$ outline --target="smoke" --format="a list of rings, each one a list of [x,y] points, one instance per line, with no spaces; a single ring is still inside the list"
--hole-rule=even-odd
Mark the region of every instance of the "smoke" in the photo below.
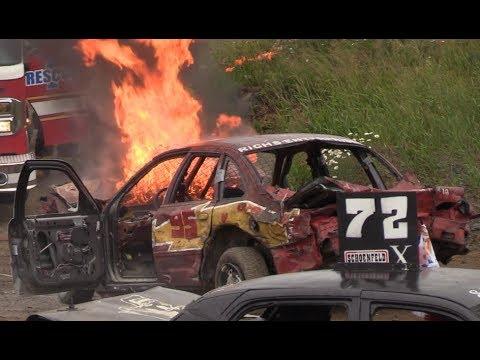
[[[183,83],[190,88],[192,94],[202,102],[203,107],[200,115],[205,137],[209,137],[212,133],[215,134],[217,125],[216,121],[220,114],[234,115],[242,118],[242,125],[236,128],[231,129],[230,135],[252,134],[253,130],[251,126],[250,116],[251,104],[249,95],[245,96],[240,86],[231,80],[231,76],[225,73],[223,67],[216,63],[211,51],[209,43],[216,40],[197,40],[191,45],[190,50],[195,60],[194,64],[184,70],[181,76]]]
[[[76,48],[77,40],[29,40],[30,47],[49,63],[61,68],[70,80],[72,91],[84,93],[88,107],[88,135],[80,144],[80,151],[77,163],[80,167],[79,172],[83,179],[100,179],[111,186],[102,186],[102,194],[98,193],[98,186],[96,196],[104,198],[112,195],[115,182],[121,179],[122,173],[120,164],[127,150],[122,142],[122,131],[117,126],[114,116],[114,101],[111,82],[119,83],[128,70],[122,70],[101,58],[97,58],[94,66],[85,67],[81,52]],[[200,116],[203,137],[248,134],[254,132],[249,122],[250,99],[242,95],[242,91],[215,61],[210,50],[209,41],[197,40],[190,47],[195,63],[184,68],[180,76],[182,81],[192,95],[202,103],[202,110]],[[127,46],[150,67],[154,67],[156,63],[153,49],[137,42],[122,40],[122,44]],[[243,120],[240,126],[226,129],[225,124],[218,126],[217,121],[220,114],[240,116]],[[135,78],[141,86],[143,79]]]

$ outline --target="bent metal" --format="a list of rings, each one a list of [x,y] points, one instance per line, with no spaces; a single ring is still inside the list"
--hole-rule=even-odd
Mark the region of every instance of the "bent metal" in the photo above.
[[[14,274],[38,293],[67,291],[72,288],[102,288],[112,292],[143,287],[159,283],[176,288],[202,291],[228,284],[261,276],[319,269],[344,258],[343,250],[369,251],[387,249],[389,254],[349,255],[348,261],[389,261],[400,266],[414,262],[417,248],[407,238],[418,235],[415,225],[404,237],[395,223],[404,220],[404,209],[412,219],[412,225],[423,224],[432,241],[437,259],[446,263],[452,256],[466,253],[470,220],[478,216],[464,198],[464,189],[457,187],[426,187],[402,174],[379,154],[354,140],[324,134],[273,134],[210,140],[162,153],[153,159],[135,175],[110,199],[101,200],[102,180],[90,180],[91,184],[83,183],[68,164],[54,160],[33,160],[25,162],[15,200],[14,219],[10,222],[9,233]],[[47,190],[35,188],[42,210],[39,215],[25,216],[28,178],[37,169],[53,169],[63,172],[74,184],[69,183]],[[368,176],[369,184],[358,184],[358,177],[336,176],[335,167],[329,164],[324,149],[346,150],[353,155],[345,166],[355,167]],[[138,196],[131,196],[139,183],[166,171],[172,176],[158,184],[149,182],[148,191]],[[309,170],[310,180],[304,185],[296,185],[288,179],[299,166]],[[341,226],[346,231],[352,222],[361,225],[352,228],[351,245],[341,249],[339,235]],[[362,207],[339,209],[339,194],[346,194]],[[417,202],[395,202],[395,208],[389,200],[381,207],[383,198],[415,197]],[[362,222],[357,210],[370,211],[373,217]],[[394,184],[384,184],[383,174],[389,175]],[[62,223],[58,222],[58,214],[62,214]],[[70,249],[77,257],[69,257]],[[50,242],[49,252],[43,251]],[[250,151],[258,156],[246,156]]]

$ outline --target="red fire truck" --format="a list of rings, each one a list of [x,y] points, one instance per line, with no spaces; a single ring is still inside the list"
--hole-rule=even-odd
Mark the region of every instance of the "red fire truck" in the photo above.
[[[67,77],[65,69],[59,64],[54,63],[45,54],[41,54],[29,41],[17,39],[0,39],[0,194],[15,191],[20,170],[24,162],[29,159],[33,159],[46,152],[50,152],[64,146],[77,143],[86,133],[86,108],[84,98],[77,92],[73,92],[72,81]],[[33,187],[36,182],[36,176],[33,172],[28,186]]]

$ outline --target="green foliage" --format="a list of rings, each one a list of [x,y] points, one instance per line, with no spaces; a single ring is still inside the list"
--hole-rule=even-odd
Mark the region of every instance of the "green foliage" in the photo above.
[[[466,186],[470,197],[478,198],[480,184],[480,41],[470,40],[401,40],[256,40],[234,41],[211,41],[212,50],[218,62],[226,68],[241,56],[252,57],[261,52],[277,49],[279,53],[270,61],[251,61],[235,68],[229,75],[237,82],[256,94],[252,117],[255,128],[261,133],[290,132],[305,132],[339,134],[374,132],[381,135],[370,144],[404,171],[413,171],[424,184]]]

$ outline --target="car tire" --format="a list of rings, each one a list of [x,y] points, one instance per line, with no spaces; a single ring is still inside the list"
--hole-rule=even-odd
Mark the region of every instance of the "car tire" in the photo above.
[[[217,264],[215,274],[214,281],[215,287],[232,284],[241,281],[270,275],[264,258],[254,247],[233,247],[226,250],[221,256]]]
[[[94,289],[80,289],[76,290],[71,290],[66,292],[58,293],[58,298],[60,302],[67,305],[74,304],[78,304],[90,301],[92,300],[94,295],[95,291]]]

